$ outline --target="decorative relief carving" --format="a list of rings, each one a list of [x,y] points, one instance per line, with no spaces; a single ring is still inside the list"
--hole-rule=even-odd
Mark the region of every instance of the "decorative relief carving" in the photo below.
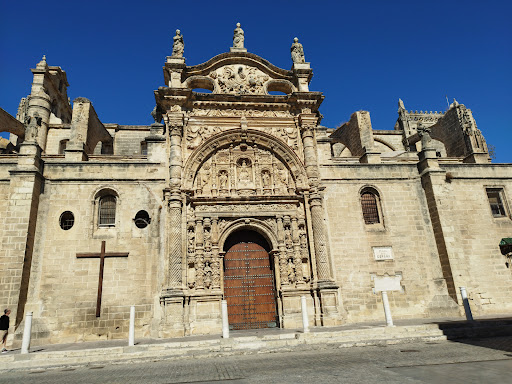
[[[194,149],[198,147],[202,142],[211,136],[221,131],[220,127],[205,126],[191,125],[187,127],[186,135],[187,145],[187,149]]]
[[[272,117],[287,118],[291,118],[294,116],[288,111],[279,111],[265,110],[265,111],[253,109],[244,110],[228,109],[207,109],[197,108],[190,112],[190,116],[195,116],[200,117],[204,116],[219,117],[240,117],[244,116],[249,117]]]
[[[209,73],[209,75],[217,85],[216,89],[221,93],[230,94],[265,94],[265,89],[264,85],[270,78],[270,77],[257,68],[244,65],[229,65],[217,69]]]
[[[223,196],[272,195],[294,195],[296,187],[295,181],[290,172],[283,162],[276,158],[272,152],[242,143],[240,145],[220,150],[203,163],[195,175],[194,186],[196,196]]]
[[[251,212],[274,211],[291,211],[297,209],[297,205],[293,204],[227,204],[219,205],[200,205],[196,207],[196,212],[213,212],[211,213],[220,212]],[[219,229],[221,225],[221,222],[219,222]]]

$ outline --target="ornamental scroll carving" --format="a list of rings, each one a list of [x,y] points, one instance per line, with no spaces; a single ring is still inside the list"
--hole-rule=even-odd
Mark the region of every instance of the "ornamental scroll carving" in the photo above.
[[[296,195],[296,182],[286,165],[274,155],[271,151],[259,148],[257,146],[251,147],[246,144],[239,145],[219,150],[201,165],[194,178],[194,188],[196,196],[238,196],[261,195]]]
[[[231,94],[266,94],[264,84],[269,81],[270,77],[257,68],[244,65],[231,65],[222,67],[210,72],[209,77],[213,79],[217,86],[216,88],[220,93]]]
[[[292,114],[288,111],[259,110],[253,109],[246,109],[242,110],[232,109],[210,109],[196,108],[190,112],[190,116],[194,116],[201,117],[205,116],[218,117],[240,117],[244,116],[249,117],[270,117],[289,118],[293,118]]]
[[[210,137],[222,131],[221,127],[213,126],[191,125],[186,127],[186,135],[187,149],[193,150]],[[263,128],[257,127],[254,129],[265,131],[280,139],[297,152],[299,151],[299,143],[298,139],[299,137],[297,128],[291,126],[289,127],[277,127]]]

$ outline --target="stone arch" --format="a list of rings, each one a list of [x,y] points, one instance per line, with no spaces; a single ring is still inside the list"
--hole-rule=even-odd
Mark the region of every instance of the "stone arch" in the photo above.
[[[260,220],[252,218],[248,219],[240,219],[235,221],[228,226],[220,235],[218,243],[220,251],[224,249],[224,245],[226,241],[230,236],[236,232],[243,230],[255,231],[256,232],[263,236],[268,243],[271,248],[271,251],[277,250],[278,246],[277,237],[272,228]]]
[[[308,189],[307,179],[304,165],[294,151],[281,140],[267,133],[255,130],[248,129],[243,131],[239,129],[222,132],[214,135],[197,147],[187,161],[184,168],[184,177],[183,188],[188,191],[192,191],[195,175],[205,161],[209,159],[216,151],[228,147],[233,144],[237,144],[244,143],[248,145],[255,144],[265,149],[271,150],[274,154],[289,170],[295,182],[297,189],[302,190]]]
[[[396,151],[395,147],[389,143],[379,138],[375,138],[374,136],[374,141],[383,145],[388,148],[389,148],[390,151]]]
[[[269,95],[269,92],[275,91],[282,92],[286,94],[290,94],[297,90],[296,89],[290,81],[286,80],[273,79],[275,80],[269,80],[265,87],[265,93]]]
[[[194,89],[198,88],[207,89],[213,92],[215,92],[215,85],[214,81],[210,78],[206,76],[201,76],[197,75],[199,76],[192,76],[187,79],[184,83],[184,87],[187,88]]]

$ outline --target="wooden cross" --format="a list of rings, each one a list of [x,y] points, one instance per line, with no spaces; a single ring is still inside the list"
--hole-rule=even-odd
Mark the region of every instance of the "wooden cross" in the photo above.
[[[76,256],[78,258],[100,258],[99,280],[98,287],[97,302],[96,313],[96,317],[100,317],[100,313],[102,294],[103,277],[104,269],[104,259],[107,257],[128,257],[129,253],[106,253],[105,250],[106,241],[102,241],[101,249],[101,253],[77,253]]]

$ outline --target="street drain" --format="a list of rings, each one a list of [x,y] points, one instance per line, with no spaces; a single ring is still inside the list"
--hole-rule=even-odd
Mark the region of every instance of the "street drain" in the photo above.
[[[421,352],[418,350],[414,350],[410,349],[412,350],[400,350],[400,352],[407,353]]]
[[[94,366],[92,367],[88,368],[90,369],[101,369],[105,367],[103,366]]]
[[[77,369],[73,368],[69,368],[67,369],[63,369],[60,371],[74,371]]]
[[[36,374],[43,373],[46,371],[32,371],[28,373],[32,374]]]

